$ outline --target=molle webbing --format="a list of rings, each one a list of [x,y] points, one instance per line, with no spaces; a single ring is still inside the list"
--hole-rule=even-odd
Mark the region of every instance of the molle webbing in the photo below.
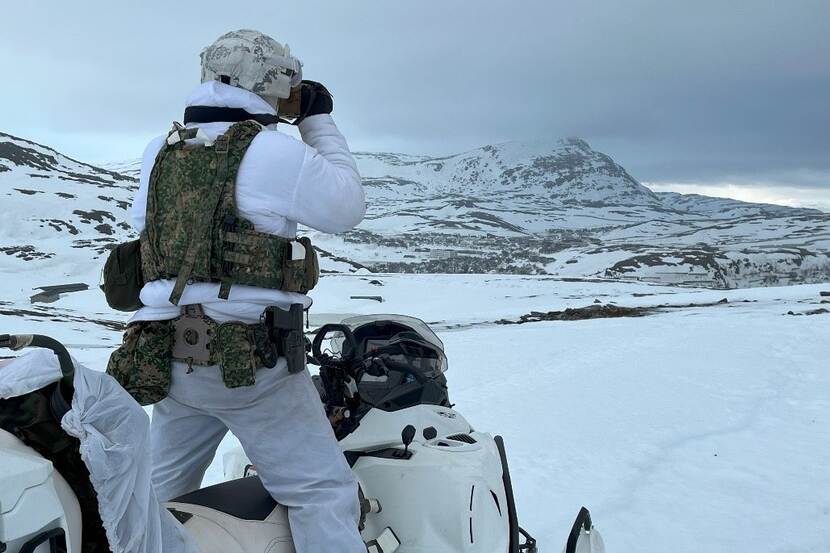
[[[177,306],[187,282],[221,282],[219,297],[227,299],[232,285],[237,284],[305,293],[316,284],[318,273],[316,255],[305,237],[297,242],[255,230],[251,222],[239,216],[236,204],[236,178],[243,156],[262,127],[252,120],[234,125],[212,145],[186,144],[186,140],[196,136],[197,129],[174,128],[157,157],[149,182],[146,228],[142,236],[142,263],[146,281],[174,278],[176,282],[169,301]],[[305,259],[292,259],[292,253],[300,243],[305,249]]]
[[[213,217],[204,216],[195,220],[193,224],[190,236],[190,241],[179,269],[175,286],[168,300],[177,306],[185,286],[192,275],[197,256],[203,248],[204,244],[209,243],[207,236],[210,232],[213,221]],[[222,197],[223,190],[227,188],[228,166],[228,138],[223,135],[218,137],[214,145],[214,150],[216,157],[216,170],[213,185],[209,190],[207,198],[204,205],[208,207],[215,206],[214,213]],[[225,278],[221,289],[225,291]],[[223,297],[227,298],[227,294]]]

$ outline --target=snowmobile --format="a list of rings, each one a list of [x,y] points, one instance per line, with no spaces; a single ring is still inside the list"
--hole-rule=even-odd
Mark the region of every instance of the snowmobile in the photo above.
[[[398,315],[376,315],[350,318],[320,327],[310,344],[309,361],[321,367],[314,381],[340,444],[360,484],[361,531],[370,553],[537,553],[537,542],[519,525],[503,438],[477,431],[450,405],[445,374],[447,363],[442,342],[422,320]],[[114,532],[101,530],[102,520],[112,518],[97,504],[92,466],[87,472],[77,441],[65,432],[70,425],[63,418],[79,407],[73,403],[74,385],[80,385],[75,364],[62,344],[46,336],[0,336],[0,348],[46,348],[54,353],[51,361],[61,369],[49,383],[20,396],[0,401],[0,553],[85,553],[109,550]],[[226,482],[201,489],[164,504],[160,510],[191,538],[201,553],[294,553],[286,509],[269,496],[241,449],[229,452],[224,459]],[[603,553],[605,548],[586,508],[580,510],[563,550],[567,553]],[[22,358],[0,361],[0,392],[5,370]],[[146,418],[137,402],[127,406]],[[110,378],[95,372],[95,378]]]

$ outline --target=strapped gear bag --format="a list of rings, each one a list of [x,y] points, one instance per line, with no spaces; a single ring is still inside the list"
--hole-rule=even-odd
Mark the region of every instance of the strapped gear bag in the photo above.
[[[103,281],[100,287],[104,293],[109,306],[116,310],[129,312],[139,310],[142,306],[140,295],[144,282],[141,266],[140,240],[134,240],[119,245],[112,249],[105,264],[102,275]]]

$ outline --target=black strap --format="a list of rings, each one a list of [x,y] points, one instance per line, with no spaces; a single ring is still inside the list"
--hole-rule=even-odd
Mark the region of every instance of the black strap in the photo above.
[[[279,116],[268,114],[252,114],[241,108],[235,108],[208,106],[190,106],[185,109],[184,116],[184,124],[193,123],[232,122],[237,122],[253,120],[263,125],[275,124],[282,121]]]

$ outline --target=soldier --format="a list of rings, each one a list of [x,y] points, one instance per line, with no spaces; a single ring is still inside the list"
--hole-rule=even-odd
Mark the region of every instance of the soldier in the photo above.
[[[295,340],[301,329],[301,311],[312,303],[306,294],[318,280],[317,257],[308,239],[296,237],[298,223],[324,232],[339,233],[358,225],[365,213],[364,193],[354,159],[330,115],[334,102],[324,86],[301,78],[301,64],[286,47],[260,32],[241,30],[225,34],[201,53],[202,84],[189,95],[183,125],[149,143],[143,158],[140,186],[129,216],[140,236],[141,264],[147,282],[140,291],[141,307],[130,322],[123,345],[113,354],[108,369],[142,404],[155,403],[151,427],[154,486],[162,502],[198,488],[219,444],[229,429],[240,441],[271,496],[289,509],[289,520],[298,553],[366,553],[357,526],[359,515],[357,483],[337,444]],[[301,141],[277,131],[276,124],[287,103],[295,101]],[[275,306],[280,322],[265,321],[262,312]]]

